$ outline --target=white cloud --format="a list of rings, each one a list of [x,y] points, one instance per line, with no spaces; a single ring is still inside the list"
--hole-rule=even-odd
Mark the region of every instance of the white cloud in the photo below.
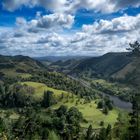
[[[125,15],[121,17],[118,17],[111,20],[101,20],[98,22],[96,22],[92,25],[83,25],[83,31],[87,32],[100,33],[114,33],[112,32],[116,33],[125,32],[135,30],[140,28],[140,14],[136,15],[138,16],[131,16]]]
[[[45,8],[53,11],[58,11],[56,12],[61,11],[62,11],[62,10],[65,5],[67,0],[2,0],[2,2],[3,8],[9,11],[13,11],[23,6],[29,7],[31,8],[37,6],[41,6]]]
[[[22,17],[17,17],[16,20],[16,25],[19,26],[25,26],[27,23],[26,19]]]
[[[46,15],[40,18],[36,21],[36,26],[42,28],[60,27],[58,26],[66,28],[71,28],[71,27],[74,22],[74,16],[70,15],[60,14],[56,13],[54,14]]]
[[[80,7],[85,7],[88,9],[95,9],[98,11],[110,12],[125,6],[125,3],[121,4],[117,3],[113,4],[112,5],[111,0],[104,1],[106,0],[97,1],[89,0],[83,1],[85,0],[78,0],[73,2],[62,0],[60,4],[65,5],[61,10],[59,6],[59,1],[53,2],[49,4],[45,5],[48,6],[55,10],[54,14],[43,15],[38,11],[36,18],[29,21],[21,17],[17,18],[16,23],[17,27],[4,28],[0,28],[0,52],[7,55],[14,54],[18,54],[34,56],[57,55],[100,55],[112,51],[124,51],[128,47],[128,43],[136,40],[140,40],[140,13],[136,16],[131,16],[125,15],[121,17],[114,18],[111,20],[102,20],[97,21],[90,25],[83,25],[82,30],[71,33],[66,32],[65,28],[70,29],[74,22],[74,12]],[[30,6],[38,4],[38,0],[32,0]],[[137,2],[133,5],[136,6],[140,4]],[[106,6],[104,5],[110,2],[110,5]],[[46,1],[41,0],[42,4]],[[26,0],[26,6],[28,4]],[[62,12],[66,10],[66,13]],[[15,8],[13,5],[13,9]]]
[[[40,15],[35,18],[37,19],[33,19],[30,21],[25,21],[27,20],[21,17],[17,17],[16,20],[16,24],[17,26],[21,26],[25,28],[29,28],[27,29],[32,32],[37,32],[44,29],[49,29],[66,28],[70,29],[72,26],[74,22],[74,16],[70,15],[67,15],[62,13],[53,13],[55,14],[44,15],[42,16],[39,14]],[[43,29],[38,29],[41,28]]]
[[[11,11],[12,11],[19,8],[24,5],[24,6],[31,7],[37,6],[41,6],[47,9],[49,9],[55,12],[67,12],[72,13],[76,11],[81,8],[85,8],[85,9],[98,11],[103,12],[110,13],[120,10],[118,9],[123,9],[128,7],[129,6],[136,7],[140,6],[140,0],[2,0],[3,7],[8,10]]]

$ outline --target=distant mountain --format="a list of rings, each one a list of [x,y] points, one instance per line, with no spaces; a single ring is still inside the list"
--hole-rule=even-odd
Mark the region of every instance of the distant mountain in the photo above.
[[[27,56],[18,55],[16,56],[6,56],[0,55],[0,74],[1,76],[4,75],[12,76],[17,74],[20,73],[20,74],[23,73],[31,73],[33,71],[40,70],[38,69],[43,69],[44,67],[44,65],[38,61],[31,58]]]
[[[125,52],[121,53],[108,53],[104,55],[99,57],[95,57],[87,59],[84,59],[76,65],[75,66],[69,73],[70,75],[82,77],[95,78],[108,79],[118,81],[140,87],[140,62],[139,58],[134,58],[129,56],[129,53]]]
[[[59,60],[50,64],[48,67],[48,69],[58,71],[59,72],[68,73],[78,65],[83,59],[82,57],[81,59],[77,58],[79,59],[74,59],[64,60],[66,61]]]
[[[48,61],[52,62],[61,61],[66,61],[72,59],[76,59],[77,61],[77,59],[90,58],[87,56],[48,56],[44,57],[35,57],[34,59],[41,61]]]
[[[135,86],[135,87],[139,87],[140,89],[140,62],[139,58],[134,58],[136,59],[132,59],[134,60],[128,64],[123,68],[119,71],[112,75],[112,78],[115,79],[119,80],[125,83],[128,83]]]
[[[84,60],[80,63],[70,72],[71,74],[80,75],[85,75],[91,77],[104,77],[104,78],[112,76],[113,74],[119,71],[132,61],[132,59],[126,55],[128,54],[126,53],[108,53],[104,55],[99,57],[95,57],[87,59]]]
[[[71,59],[60,60],[53,62],[40,60],[40,61],[34,59],[27,56],[20,56],[22,55],[14,56],[6,56],[0,55],[0,79],[4,76],[9,76],[7,77],[14,76],[18,76],[27,77],[33,74],[37,71],[46,69],[45,65],[47,66],[47,70],[52,71],[62,72],[63,73],[74,76],[83,77],[93,78],[110,79],[115,80],[127,83],[134,84],[135,82],[135,86],[139,86],[140,80],[140,63],[139,59],[132,59],[134,58],[128,56],[128,53],[123,52],[125,53],[108,53],[102,56],[96,57],[84,57],[79,57]]]

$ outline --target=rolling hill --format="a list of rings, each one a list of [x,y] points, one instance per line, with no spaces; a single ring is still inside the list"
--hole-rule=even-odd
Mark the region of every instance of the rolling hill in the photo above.
[[[108,53],[104,55],[99,57],[95,57],[87,59],[84,60],[73,69],[70,73],[71,74],[79,75],[80,72],[80,75],[85,75],[91,77],[98,77],[107,78],[111,76],[115,73],[121,70],[122,69],[132,61],[132,59],[126,55],[128,54],[126,53]]]
[[[72,69],[68,74],[72,75],[73,76],[84,77],[84,78],[86,77],[94,79],[94,78],[98,78],[122,82],[126,84],[132,85],[136,87],[140,87],[140,76],[139,78],[140,72],[140,63],[139,58],[130,57],[129,55],[130,54],[125,52],[123,53],[108,53],[104,55],[99,57],[95,57],[83,60]]]
[[[14,56],[6,56],[0,55],[0,77],[7,76],[11,77],[12,76],[21,76],[26,77],[30,76],[30,72],[31,74],[32,72],[37,70],[44,69],[44,65],[38,61],[31,58],[27,56],[20,56],[22,55]]]

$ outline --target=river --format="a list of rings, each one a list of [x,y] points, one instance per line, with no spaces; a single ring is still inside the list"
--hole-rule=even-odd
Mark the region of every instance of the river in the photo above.
[[[109,96],[110,100],[114,102],[112,103],[117,107],[121,109],[123,109],[129,112],[132,111],[132,103],[122,100],[118,97],[113,95],[105,94],[107,93],[102,93],[103,96]]]
[[[130,112],[132,111],[132,103],[122,100],[118,97],[113,95],[110,95],[106,93],[102,93],[103,96],[109,96],[110,100],[113,101],[114,106],[118,107],[119,108],[127,111]],[[85,86],[89,88],[91,88],[90,85],[90,83],[82,79],[81,79],[68,75],[68,76],[74,80],[78,81]]]

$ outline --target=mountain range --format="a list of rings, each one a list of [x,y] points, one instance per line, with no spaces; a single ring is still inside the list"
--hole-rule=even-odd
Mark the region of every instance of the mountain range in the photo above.
[[[139,69],[140,65],[139,61],[129,56],[129,53],[125,52],[121,53],[108,53],[102,56],[96,57],[86,57],[68,58],[70,57],[63,59],[61,58],[54,62],[49,59],[49,61],[46,57],[44,61],[44,59],[34,59],[27,56],[20,56],[22,55],[16,56],[4,56],[0,55],[0,68],[1,76],[10,72],[21,73],[29,73],[33,71],[39,70],[46,69],[49,71],[53,71],[65,73],[65,74],[77,77],[99,78],[117,80],[130,83],[135,83],[137,86],[140,81],[139,77],[140,71]]]

